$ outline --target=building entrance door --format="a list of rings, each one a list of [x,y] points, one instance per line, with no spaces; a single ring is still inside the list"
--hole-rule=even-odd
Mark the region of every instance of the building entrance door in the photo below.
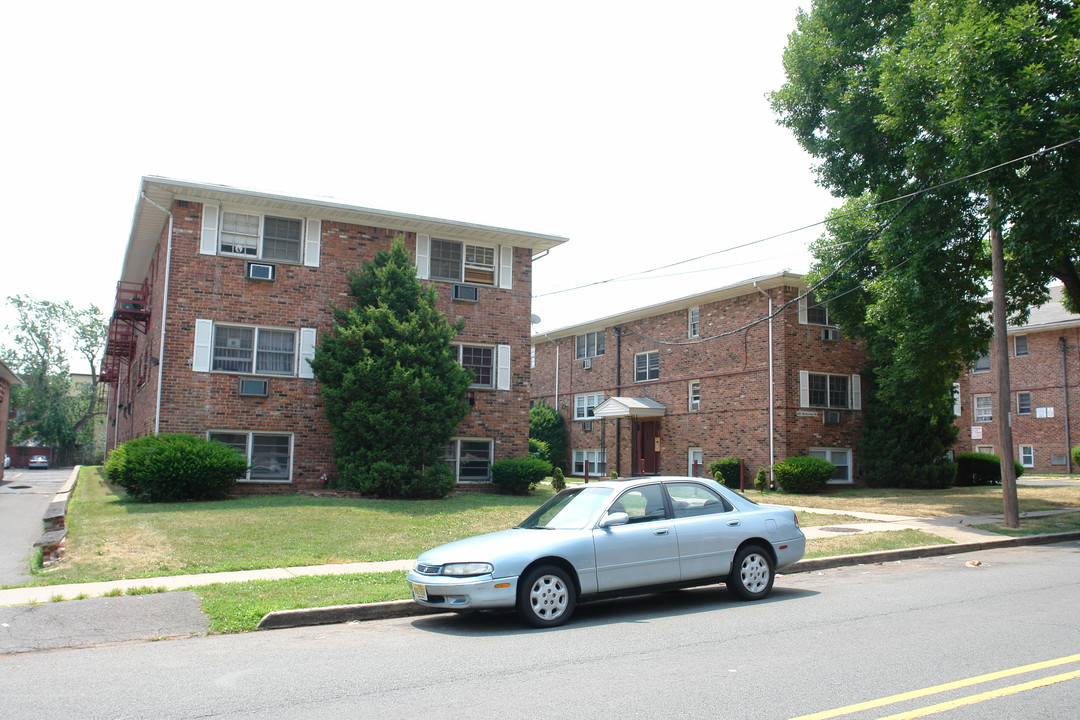
[[[648,475],[658,474],[660,470],[660,422],[656,420],[638,421],[635,455],[636,470],[639,474]]]

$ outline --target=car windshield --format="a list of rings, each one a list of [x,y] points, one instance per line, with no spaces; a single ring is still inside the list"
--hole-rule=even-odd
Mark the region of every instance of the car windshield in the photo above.
[[[529,529],[583,529],[609,499],[613,490],[609,488],[592,487],[566,490],[551,498],[524,520],[518,527]]]

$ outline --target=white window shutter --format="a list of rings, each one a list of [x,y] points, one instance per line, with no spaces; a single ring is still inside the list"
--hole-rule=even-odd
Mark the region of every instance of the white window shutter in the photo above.
[[[513,262],[514,246],[500,246],[500,260],[499,287],[503,289],[511,289],[513,280]]]
[[[954,404],[953,408],[954,416],[960,416],[962,413],[962,408],[960,394],[960,383],[953,383],[953,396]]]
[[[309,379],[314,377],[314,373],[310,365],[309,361],[314,358],[316,342],[316,329],[312,328],[302,328],[300,332],[299,351],[299,360],[298,377],[302,378]]]
[[[211,363],[213,336],[213,320],[197,319],[195,323],[195,335],[192,368],[194,372],[210,372]]]
[[[798,299],[798,322],[801,324],[808,324],[807,299],[805,296]]]
[[[216,255],[218,247],[218,235],[219,207],[203,203],[203,209],[200,245],[199,254]]]
[[[319,267],[320,263],[321,241],[321,220],[312,218],[306,218],[306,229],[304,249],[304,265],[311,267]]]
[[[498,390],[509,390],[511,385],[511,366],[510,357],[511,345],[498,345],[497,350],[497,384],[496,386]]]
[[[853,374],[851,377],[851,389],[852,393],[851,402],[851,408],[854,410],[861,410],[861,378],[859,374]]]
[[[809,390],[808,371],[801,370],[799,373],[799,381],[800,407],[809,407]]]
[[[428,279],[430,276],[430,236],[426,234],[417,234],[416,249],[416,255],[417,277],[421,279]]]

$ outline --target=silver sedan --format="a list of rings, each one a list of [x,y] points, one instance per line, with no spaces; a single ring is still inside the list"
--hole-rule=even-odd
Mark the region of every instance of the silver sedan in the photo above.
[[[422,605],[454,611],[515,609],[522,621],[537,627],[553,627],[568,621],[578,601],[723,582],[736,597],[746,600],[764,599],[772,590],[775,572],[802,559],[806,542],[791,508],[757,504],[711,480],[685,477],[649,477],[598,482],[569,488],[552,497],[517,527],[441,545],[422,554],[408,577],[414,600]]]

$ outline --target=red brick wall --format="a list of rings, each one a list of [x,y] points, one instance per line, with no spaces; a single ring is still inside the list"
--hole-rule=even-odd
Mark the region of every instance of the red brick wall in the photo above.
[[[1080,327],[1028,332],[1028,356],[1014,357],[1014,335],[1009,338],[1013,450],[1020,461],[1019,445],[1032,445],[1034,452],[1034,467],[1026,469],[1027,473],[1065,473],[1069,465],[1053,464],[1050,459],[1056,455],[1068,462],[1069,445],[1080,445],[1080,415],[1076,411],[1080,406]],[[993,446],[995,454],[999,452],[996,386],[997,366],[996,354],[992,350],[990,372],[966,373],[959,379],[961,387],[961,415],[956,419],[960,431],[957,449],[962,452],[974,451],[977,446]],[[974,421],[974,395],[978,394],[993,395],[994,422],[978,423]],[[1032,408],[1030,416],[1017,414],[1016,396],[1017,392],[1031,392]],[[1067,418],[1065,384],[1066,378],[1071,418],[1066,439]],[[1054,417],[1039,417],[1038,408],[1052,408]],[[1066,341],[1065,366],[1063,370],[1063,355],[1059,342],[1060,337]],[[973,438],[973,434],[980,431],[981,439]]]
[[[186,432],[201,435],[212,429],[293,433],[293,483],[299,487],[316,483],[323,474],[334,475],[330,431],[323,414],[317,380],[272,376],[269,398],[239,397],[236,374],[193,372],[192,367],[196,319],[286,328],[316,328],[319,342],[332,327],[330,304],[349,305],[347,276],[391,244],[398,231],[323,220],[319,268],[277,262],[277,280],[270,282],[247,279],[244,258],[199,254],[202,204],[176,201],[173,205],[173,237],[169,277],[166,343],[162,364],[160,432]],[[450,301],[450,283],[434,283],[440,294],[440,307],[450,320],[466,320],[459,341],[511,345],[512,378],[511,391],[475,390],[473,410],[459,427],[458,436],[495,439],[494,459],[527,455],[529,363],[528,356],[531,307],[531,256],[527,249],[516,248],[513,290],[481,287],[479,303]],[[146,336],[140,336],[131,371],[125,367],[118,385],[110,389],[109,446],[154,431],[158,371],[149,358],[157,358],[165,290],[166,232],[162,235],[148,278],[153,287],[153,316]],[[291,485],[248,485],[246,491],[292,491]],[[415,253],[415,234],[405,233],[407,247]],[[140,372],[141,362],[151,371]]]
[[[622,475],[632,474],[630,420],[595,420],[591,431],[584,431],[582,422],[573,420],[575,394],[603,392],[604,396],[649,397],[668,408],[661,420],[661,474],[686,475],[689,447],[702,447],[705,465],[727,455],[742,458],[750,484],[758,467],[769,465],[768,362],[768,322],[752,323],[768,315],[768,299],[756,292],[700,306],[700,343],[687,338],[688,308],[605,328],[605,355],[595,358],[587,371],[575,356],[575,335],[551,340],[536,338],[533,398],[554,405],[556,353],[559,367],[557,408],[569,422],[569,448],[605,448],[609,471],[615,469]],[[839,426],[823,426],[820,410],[814,418],[799,418],[798,370],[853,374],[863,362],[858,345],[850,341],[822,342],[820,326],[799,325],[797,305],[793,305],[773,320],[775,461],[790,455],[804,455],[810,447],[855,448],[861,418],[858,411],[842,411],[844,418]],[[637,353],[659,350],[660,380],[634,383],[634,358]],[[771,290],[775,309],[798,296],[800,289],[789,287]],[[695,379],[701,382],[700,411],[688,410],[688,384]]]

